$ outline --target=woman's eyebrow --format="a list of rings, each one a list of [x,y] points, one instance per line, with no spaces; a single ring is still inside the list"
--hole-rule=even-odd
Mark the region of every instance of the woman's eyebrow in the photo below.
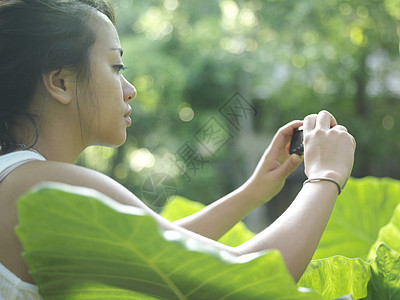
[[[122,48],[116,47],[114,47],[109,50],[116,50],[120,51],[121,58],[123,56],[123,52]]]

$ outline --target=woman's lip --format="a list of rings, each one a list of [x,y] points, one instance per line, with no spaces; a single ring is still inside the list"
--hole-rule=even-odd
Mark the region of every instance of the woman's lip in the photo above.
[[[130,108],[126,114],[125,113],[124,117],[129,117],[132,111],[132,108]]]
[[[132,122],[131,118],[129,117],[124,116],[124,118],[128,123],[129,125],[127,126],[131,126]]]
[[[128,126],[131,126],[132,122],[132,119],[129,117],[132,111],[132,109],[130,106],[129,109],[125,115],[124,114],[124,119],[128,122]]]

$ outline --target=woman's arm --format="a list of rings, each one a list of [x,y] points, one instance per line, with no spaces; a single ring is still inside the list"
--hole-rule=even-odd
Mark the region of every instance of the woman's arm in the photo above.
[[[281,252],[287,266],[295,281],[298,281],[313,256],[333,209],[338,193],[338,187],[334,182],[323,180],[306,184],[286,211],[270,226],[249,241],[235,248],[218,248],[227,250],[236,255],[247,254],[268,249],[277,249]],[[309,179],[322,178],[329,178],[338,182],[340,186],[344,186],[348,179],[352,170],[355,147],[354,139],[343,126],[337,125],[335,118],[329,112],[323,111],[316,115],[309,115],[304,122],[304,134],[305,152],[304,156],[305,172]],[[267,151],[255,172],[261,172],[254,177],[259,178],[263,174],[269,177],[267,158],[271,152]],[[225,203],[240,196],[240,190],[233,198],[229,198]],[[282,132],[277,134],[276,139],[282,138]],[[215,245],[213,241],[204,240],[211,245]],[[214,208],[214,213],[218,212],[218,208]],[[256,181],[250,181],[249,186]],[[279,144],[274,140],[273,145]],[[289,127],[284,127],[283,132]],[[225,205],[221,204],[220,209]]]
[[[291,156],[289,155],[288,148],[291,138],[294,129],[302,125],[302,121],[294,121],[279,129],[268,148],[264,153],[255,171],[248,181],[236,190],[211,204],[206,207],[197,213],[175,222],[178,225],[189,230],[212,239],[217,240],[238,222],[244,218],[247,214],[259,206],[267,202],[281,190],[284,185],[286,178],[299,166],[303,158],[295,154]]]
[[[312,257],[332,211],[338,192],[338,188],[336,184],[330,181],[323,180],[305,184],[295,200],[285,212],[270,226],[251,240],[237,247],[240,253],[249,253],[266,249],[273,248],[280,250],[287,266],[293,277],[296,281],[300,278]],[[355,145],[354,139],[343,126],[337,125],[333,116],[326,111],[322,111],[317,115],[308,116],[304,122],[304,131],[305,155],[304,159],[306,176],[311,179],[320,178],[329,178],[338,182],[340,186],[344,186],[350,175],[353,164]]]
[[[334,183],[326,181],[307,183],[284,214],[270,226],[249,241],[235,248],[227,246],[183,228],[164,219],[149,208],[127,189],[109,177],[98,172],[77,166],[58,162],[30,162],[16,169],[10,176],[25,178],[24,182],[18,181],[21,192],[43,181],[51,181],[92,188],[101,192],[122,204],[131,205],[141,208],[154,218],[164,230],[176,230],[189,237],[194,238],[209,246],[228,252],[234,255],[240,255],[268,249],[280,249],[286,264],[294,279],[298,280],[309,262],[313,254],[328,220],[338,193],[337,187]],[[304,122],[305,150],[304,158],[306,175],[310,178],[321,177],[329,177],[344,185],[350,175],[353,162],[355,143],[353,137],[341,126],[337,125],[333,117],[327,112],[322,112],[317,115],[307,117]],[[30,177],[26,174],[36,174]]]
[[[295,281],[298,281],[309,263],[316,249],[331,213],[338,193],[338,188],[333,183],[325,181],[311,184],[306,184],[286,211],[271,225],[249,241],[237,247],[241,254],[245,254],[273,248],[279,250],[282,254],[286,265],[293,277]]]

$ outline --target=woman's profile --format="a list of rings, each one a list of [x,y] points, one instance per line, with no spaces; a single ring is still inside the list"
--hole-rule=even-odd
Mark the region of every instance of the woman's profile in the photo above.
[[[293,121],[280,128],[262,157],[252,176],[239,188],[208,206],[198,213],[173,223],[167,221],[148,208],[141,200],[113,179],[103,174],[74,164],[83,150],[92,145],[121,146],[127,138],[126,129],[132,124],[130,103],[136,97],[136,89],[122,76],[123,62],[123,52],[115,26],[113,10],[106,0],[1,0],[0,5],[0,221],[0,298],[16,292],[20,299],[40,299],[35,283],[21,255],[22,248],[13,228],[18,224],[16,203],[19,197],[41,181],[52,181],[93,188],[121,203],[141,208],[156,219],[160,227],[181,232],[219,249],[223,249],[237,256],[272,248],[280,250],[294,281],[299,279],[310,261],[321,237],[338,195],[348,179],[352,170],[355,147],[354,138],[336,120],[329,112],[325,111],[309,115],[302,121]],[[303,158],[296,154],[289,155],[288,148],[293,130],[301,126],[304,130],[304,165],[308,179],[287,211],[270,226],[245,243],[237,247],[229,247],[215,241],[251,211],[269,200],[281,190],[288,175],[299,166]]]

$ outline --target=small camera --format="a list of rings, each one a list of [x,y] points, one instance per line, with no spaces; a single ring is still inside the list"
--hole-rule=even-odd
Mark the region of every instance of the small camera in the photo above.
[[[303,155],[304,151],[303,136],[303,127],[301,126],[298,128],[294,129],[290,145],[289,149],[289,153],[292,154],[294,154]]]

